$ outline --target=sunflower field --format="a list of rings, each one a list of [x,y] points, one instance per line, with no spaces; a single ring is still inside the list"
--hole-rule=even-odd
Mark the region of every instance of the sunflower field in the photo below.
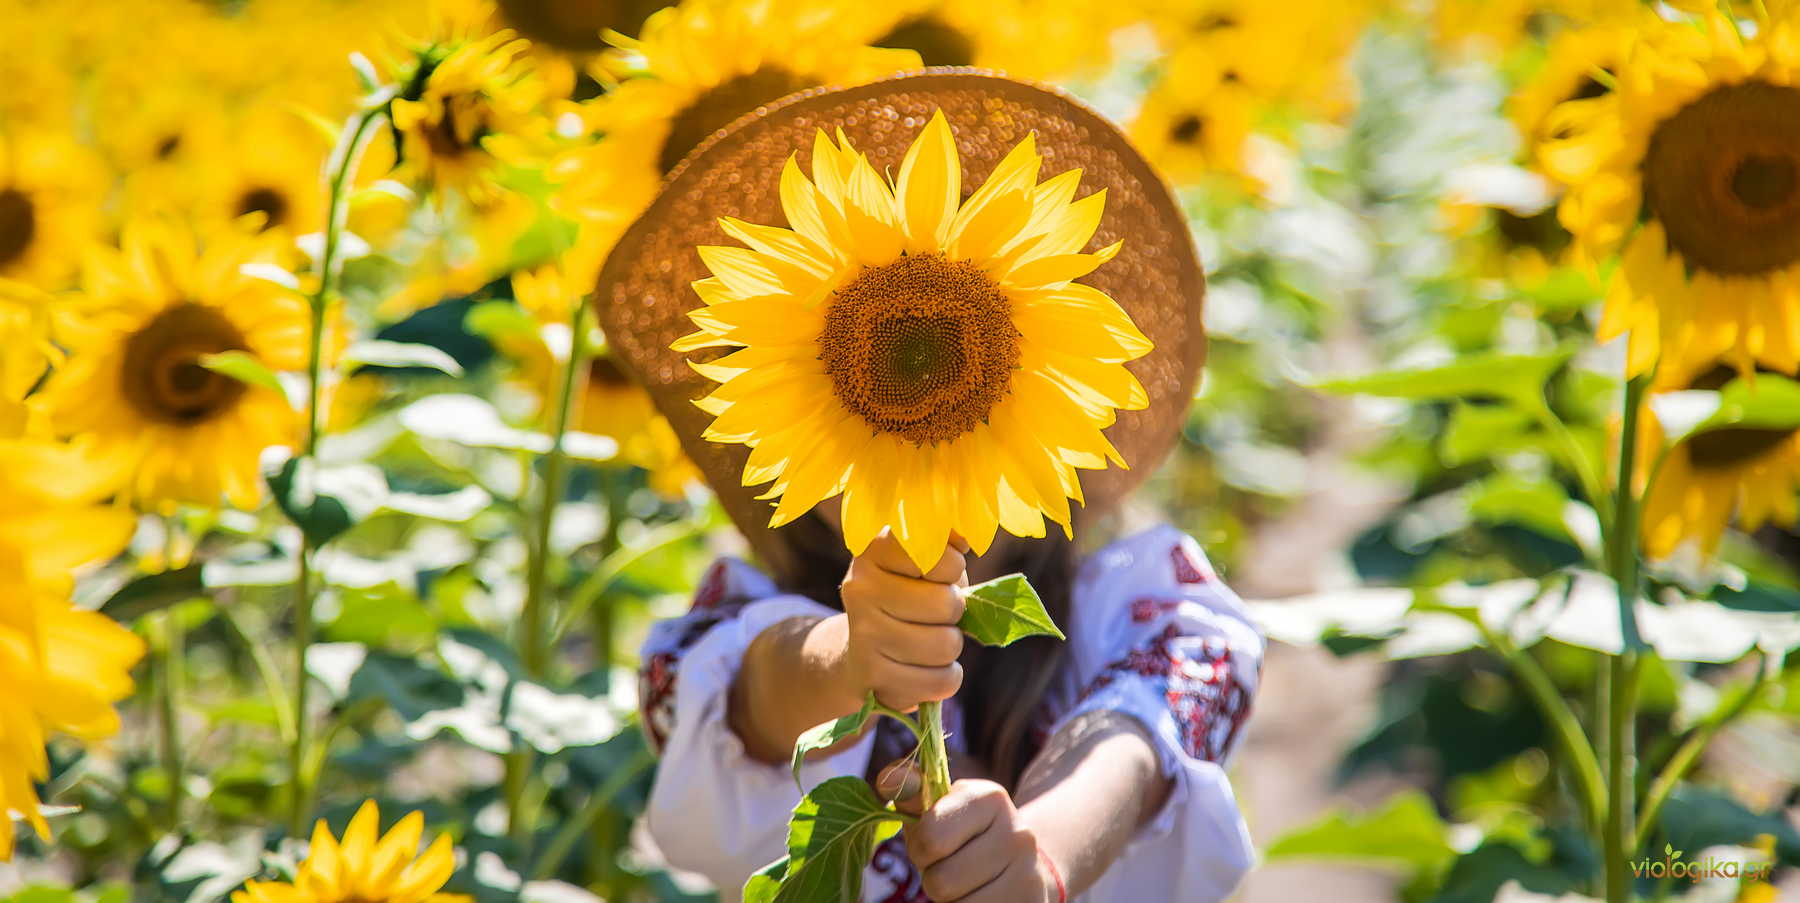
[[[1175,447],[1116,518],[1170,522],[1199,540],[1272,642],[1257,711],[1230,773],[1262,858],[1235,899],[1477,903],[1800,900],[1800,327],[1800,3],[1793,0],[894,0],[141,0],[0,0],[0,901],[362,903],[712,900],[715,888],[666,864],[639,822],[657,767],[638,703],[654,672],[637,654],[651,623],[685,612],[713,559],[749,553],[673,427],[615,357],[590,303],[607,256],[684,158],[738,118],[801,90],[863,84],[922,67],[977,67],[1056,87],[1118,125],[1171,186],[1205,267],[1206,367]]]

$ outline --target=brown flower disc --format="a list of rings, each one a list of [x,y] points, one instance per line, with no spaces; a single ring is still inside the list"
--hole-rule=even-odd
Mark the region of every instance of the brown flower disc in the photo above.
[[[203,367],[201,358],[219,352],[248,350],[243,334],[220,312],[209,307],[192,303],[173,306],[156,315],[127,339],[120,383],[123,395],[146,419],[185,426],[202,422],[232,407],[247,389],[238,379]]]
[[[839,400],[873,428],[921,443],[949,442],[975,428],[1007,392],[1019,359],[1019,334],[1011,322],[1011,302],[990,277],[973,264],[933,254],[904,256],[889,264],[867,268],[833,295],[819,339],[820,355]]]

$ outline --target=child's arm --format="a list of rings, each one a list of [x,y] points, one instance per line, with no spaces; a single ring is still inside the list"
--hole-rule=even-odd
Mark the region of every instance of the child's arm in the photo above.
[[[1173,782],[1161,772],[1151,736],[1135,719],[1114,713],[1098,713],[1061,731],[1022,777],[1016,804],[1001,786],[985,781],[957,781],[949,795],[905,832],[909,854],[920,871],[925,892],[938,903],[979,903],[1017,901],[1057,903],[1059,877],[1068,898],[1076,897],[1103,875],[1134,835],[1164,803]]]
[[[851,565],[840,590],[845,612],[827,617],[790,618],[763,631],[749,647],[730,691],[727,721],[752,757],[771,763],[787,762],[800,732],[858,709],[870,689],[884,705],[907,712],[923,701],[947,699],[961,686],[962,633],[956,626],[964,607],[956,585],[966,584],[964,554],[949,548],[931,572],[921,574],[891,535],[884,531]]]

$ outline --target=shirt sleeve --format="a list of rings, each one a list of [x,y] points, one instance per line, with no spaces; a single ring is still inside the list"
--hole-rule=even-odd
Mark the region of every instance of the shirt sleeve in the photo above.
[[[1222,583],[1194,539],[1166,525],[1116,544],[1088,559],[1077,576],[1071,650],[1076,678],[1076,698],[1057,718],[1052,734],[1086,714],[1102,710],[1127,714],[1139,720],[1153,737],[1162,771],[1174,782],[1168,802],[1131,841],[1089,896],[1097,900],[1116,898],[1105,886],[1152,875],[1191,894],[1183,899],[1217,901],[1226,899],[1252,864],[1253,846],[1224,769],[1249,714],[1260,674],[1265,643],[1236,595]]]
[[[734,901],[750,874],[784,854],[787,820],[802,794],[788,765],[754,760],[725,719],[729,691],[749,644],[766,628],[793,617],[830,615],[833,610],[801,596],[782,595],[759,573],[740,562],[726,560],[710,570],[688,614],[655,625],[643,648],[640,687],[641,723],[661,759],[644,817],[650,834],[671,865],[706,876],[720,888],[722,899]],[[827,758],[815,759],[802,766],[801,783],[809,788],[832,777],[866,774],[875,732],[869,732],[855,744]]]

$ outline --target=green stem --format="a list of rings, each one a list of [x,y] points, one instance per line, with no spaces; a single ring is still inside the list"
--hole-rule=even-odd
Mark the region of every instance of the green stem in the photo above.
[[[1638,420],[1650,376],[1646,375],[1632,379],[1626,384],[1612,528],[1608,536],[1608,563],[1617,586],[1622,640],[1621,653],[1609,661],[1610,677],[1606,735],[1607,805],[1602,835],[1607,903],[1627,903],[1632,894],[1627,861],[1634,838],[1635,772],[1635,736],[1641,640],[1636,628],[1635,608],[1640,580],[1638,502],[1633,483],[1636,465]]]
[[[1612,515],[1603,481],[1579,441],[1565,423],[1547,404],[1540,401],[1533,412],[1535,420],[1556,440],[1568,465],[1574,472],[1589,503],[1594,507],[1603,527],[1610,522]]]
[[[347,212],[346,191],[374,123],[385,114],[387,99],[379,98],[352,121],[333,153],[323,247],[319,264],[319,284],[310,299],[310,320],[307,377],[308,393],[302,460],[315,464],[322,425],[322,400],[323,351],[329,323],[328,315],[338,268],[338,255]],[[308,763],[310,746],[307,657],[313,634],[313,608],[316,591],[314,565],[315,544],[304,529],[297,558],[294,640],[295,673],[291,711],[294,726],[290,760],[292,778],[289,830],[296,837],[304,834],[311,804]]]
[[[656,760],[655,754],[646,748],[625,765],[613,771],[601,785],[595,789],[579,812],[564,823],[541,854],[532,870],[532,880],[547,880],[554,876],[583,833],[603,815],[607,812],[613,800],[624,787],[653,765]]]
[[[911,717],[904,713],[897,710],[876,702],[872,709],[873,712],[884,715],[897,721],[907,728],[916,740],[923,740],[920,724]]]
[[[214,607],[221,618],[239,639],[255,667],[274,711],[278,736],[284,745],[292,744],[295,728],[291,711],[282,704],[282,685],[278,669],[266,646],[252,637],[231,605],[222,605]]]
[[[923,735],[920,740],[920,759],[923,776],[923,803],[927,810],[948,794],[951,782],[949,772],[942,717],[941,702],[924,702],[919,705],[919,720]]]
[[[168,785],[167,814],[169,831],[180,830],[184,791],[183,747],[179,720],[184,681],[184,629],[179,619],[179,608],[175,607],[160,613],[160,625],[158,696],[162,754]]]
[[[580,381],[586,367],[586,302],[576,298],[570,318],[570,347],[556,395],[550,447],[545,459],[544,472],[527,562],[526,593],[519,631],[520,660],[528,677],[542,680],[546,670],[549,647],[545,623],[548,604],[548,572],[554,516],[563,492],[567,460],[564,441]],[[509,834],[519,856],[530,858],[531,822],[526,791],[531,775],[533,755],[530,749],[520,745],[508,757],[505,788],[509,819]]]
[[[1548,674],[1529,654],[1516,648],[1509,639],[1482,625],[1478,625],[1488,645],[1505,659],[1542,715],[1548,720],[1552,733],[1567,761],[1577,790],[1586,823],[1592,831],[1600,826],[1605,807],[1605,780],[1593,748],[1574,713]]]

